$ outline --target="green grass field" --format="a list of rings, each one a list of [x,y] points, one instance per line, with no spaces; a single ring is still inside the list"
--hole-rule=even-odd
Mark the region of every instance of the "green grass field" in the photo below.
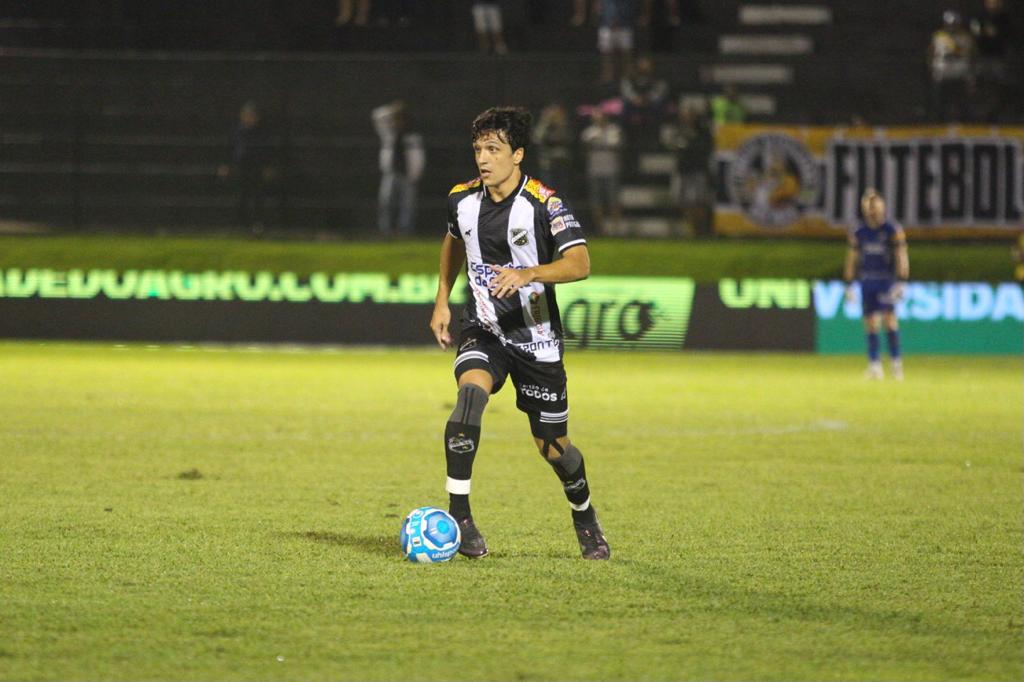
[[[908,358],[906,382],[866,383],[861,358],[776,355],[571,353],[569,359],[572,434],[587,457],[591,484],[614,552],[610,563],[580,561],[560,485],[533,449],[526,422],[506,389],[490,402],[474,478],[474,511],[493,555],[427,567],[404,562],[396,546],[400,519],[416,505],[444,504],[441,429],[453,403],[450,355],[425,351],[316,351],[194,349],[3,343],[0,357],[0,680],[402,680],[406,679],[1020,680],[1024,672],[1020,358]]]

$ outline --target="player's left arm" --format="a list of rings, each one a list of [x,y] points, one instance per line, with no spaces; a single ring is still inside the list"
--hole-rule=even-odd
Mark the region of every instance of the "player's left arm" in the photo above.
[[[857,263],[859,255],[859,244],[856,237],[853,232],[850,232],[847,239],[847,248],[844,261],[843,274],[843,278],[848,286],[852,284],[857,272]]]
[[[561,258],[551,263],[520,269],[507,268],[500,266],[490,266],[497,274],[491,284],[494,295],[498,298],[509,297],[523,287],[533,282],[548,284],[566,283],[582,280],[590,275],[590,261],[588,248],[584,243],[565,249]]]
[[[903,228],[897,225],[893,236],[895,248],[896,262],[896,275],[899,281],[904,282],[909,279],[909,258],[906,238]]]

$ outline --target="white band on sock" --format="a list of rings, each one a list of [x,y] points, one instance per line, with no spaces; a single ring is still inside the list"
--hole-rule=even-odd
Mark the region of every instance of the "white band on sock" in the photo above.
[[[470,495],[471,483],[470,479],[463,480],[447,477],[446,484],[446,492],[451,494]]]
[[[589,496],[582,504],[578,505],[574,504],[570,502],[571,508],[575,511],[584,511],[590,507],[591,500]]]

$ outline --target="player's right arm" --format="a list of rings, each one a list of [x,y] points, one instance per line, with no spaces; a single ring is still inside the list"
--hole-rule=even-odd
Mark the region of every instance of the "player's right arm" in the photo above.
[[[430,327],[440,347],[445,350],[452,344],[452,338],[450,332],[451,312],[448,304],[452,289],[465,260],[465,245],[463,241],[453,237],[450,233],[446,233],[441,249],[440,258],[438,290],[435,301],[435,306],[430,323]]]
[[[848,240],[843,273],[843,278],[847,286],[847,299],[851,298],[853,295],[852,285],[855,277],[858,259],[859,245],[855,234],[851,232],[848,237]]]

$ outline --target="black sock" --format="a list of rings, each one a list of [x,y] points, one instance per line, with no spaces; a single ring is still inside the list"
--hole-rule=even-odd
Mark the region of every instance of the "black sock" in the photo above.
[[[449,511],[457,520],[471,515],[469,499],[470,482],[472,475],[472,468],[478,445],[481,430],[479,426],[448,421],[445,431],[445,450],[447,469],[447,481],[446,488],[449,494]]]
[[[469,495],[464,495],[449,493],[449,513],[458,520],[471,516],[471,510],[469,500]]]
[[[458,397],[455,407],[446,425],[444,439],[447,470],[446,490],[449,494],[449,512],[457,519],[465,518],[471,515],[469,499],[473,463],[479,443],[482,415],[489,398],[488,393],[481,387],[467,383],[459,388]]]
[[[592,524],[596,522],[596,512],[590,502],[590,493],[589,484],[586,478],[585,465],[582,454],[575,446],[571,444],[559,460],[549,462],[562,483],[566,497],[572,507],[572,515],[574,522],[584,524]],[[578,462],[571,472],[566,470],[566,465],[571,467]]]

